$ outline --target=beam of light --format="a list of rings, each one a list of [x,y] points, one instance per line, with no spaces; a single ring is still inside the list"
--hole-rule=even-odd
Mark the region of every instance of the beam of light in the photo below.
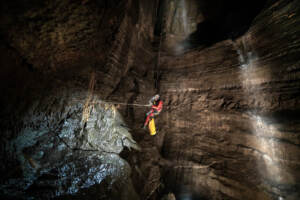
[[[183,27],[185,36],[187,36],[190,32],[189,23],[188,25],[188,20],[187,9],[186,2],[185,0],[181,0],[180,4],[181,4],[182,9],[181,16],[183,23]]]
[[[288,171],[285,158],[286,150],[284,147],[278,140],[281,136],[280,127],[273,125],[274,124],[279,124],[276,119],[263,117],[254,109],[248,113],[252,129],[251,131],[253,135],[246,143],[253,149],[257,160],[257,169],[261,177],[261,181],[268,180],[278,184],[284,184],[286,181],[293,182],[293,176]],[[261,103],[265,106],[268,102],[265,101],[266,94],[259,88],[262,83],[271,81],[271,73],[267,71],[259,68],[259,58],[253,50],[246,43],[247,38],[243,37],[239,47],[236,46],[239,57],[240,65],[240,78],[246,102],[254,104],[252,106],[259,108]],[[278,194],[278,199],[282,200],[285,199],[279,195],[277,190],[273,192]]]
[[[183,23],[179,25],[183,31],[180,33],[181,37],[185,38],[189,37],[187,36],[193,32],[189,18],[188,13],[188,5],[186,1],[187,0],[179,0],[179,6],[177,14],[177,18],[181,20],[178,20]],[[175,55],[179,55],[184,52],[185,48],[185,46],[189,46],[188,42],[184,41],[181,42],[174,46]]]

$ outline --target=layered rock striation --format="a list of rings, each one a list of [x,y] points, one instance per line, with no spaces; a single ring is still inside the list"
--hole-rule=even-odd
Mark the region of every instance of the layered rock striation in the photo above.
[[[119,155],[125,148],[139,151],[140,147],[134,140],[128,127],[131,120],[127,120],[132,114],[132,107],[126,107],[126,103],[132,103],[146,99],[143,95],[153,91],[152,76],[152,60],[155,55],[152,51],[153,29],[155,21],[154,17],[156,2],[122,1],[60,1],[30,2],[17,1],[6,3],[2,2],[1,25],[1,90],[3,94],[1,98],[1,145],[1,182],[0,193],[2,199],[49,199],[53,198],[76,199],[139,199],[139,195],[133,185],[131,177],[131,168],[128,162]],[[114,102],[122,102],[124,107],[116,108]],[[142,61],[138,57],[145,57]]]
[[[1,43],[0,47],[1,63],[1,122],[0,152],[2,177],[0,186],[1,198],[8,199],[163,199],[179,199],[285,199],[290,200],[299,199],[300,165],[300,132],[299,31],[299,2],[290,0],[267,1],[257,17],[249,19],[247,14],[235,12],[237,7],[229,8],[234,2],[217,1],[221,6],[215,8],[215,12],[208,12],[214,8],[208,1],[190,1],[186,4],[179,0],[153,1],[124,0],[120,1],[49,1],[39,2],[32,0],[26,3],[20,0],[1,4]],[[156,92],[160,93],[164,102],[163,112],[156,119],[158,134],[153,137],[140,128],[148,109],[145,105]],[[165,5],[171,5],[163,16]],[[251,15],[258,14],[258,8]],[[187,26],[191,31],[185,32]],[[261,8],[262,2],[256,7]]]
[[[164,121],[161,126],[164,136],[162,150],[162,157],[167,160],[164,170],[165,182],[179,196],[201,196],[210,199],[299,199],[299,160],[300,156],[299,125],[299,93],[300,89],[299,78],[299,31],[296,27],[299,22],[299,3],[295,1],[277,1],[268,3],[261,13],[256,17],[246,34],[233,41],[225,40],[203,50],[190,50],[182,55],[163,57],[161,85],[160,91],[164,96],[167,111],[163,115]]]

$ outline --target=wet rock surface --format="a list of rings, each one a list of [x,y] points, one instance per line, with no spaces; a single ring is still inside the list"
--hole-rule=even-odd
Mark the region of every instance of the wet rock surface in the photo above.
[[[161,0],[161,6],[159,20],[160,18],[159,26],[156,28],[162,30],[161,34],[162,38],[162,47],[166,49],[168,54],[173,54],[177,55],[188,49],[203,49],[216,43],[228,39],[237,38],[243,35],[249,28],[253,20],[265,5],[267,1],[265,0],[244,0],[243,2],[235,0],[229,0],[225,1],[221,0],[202,0],[198,1],[194,0]]]
[[[28,4],[21,1],[6,3],[1,2],[1,38],[0,53],[2,66],[0,75],[1,99],[1,133],[0,142],[1,174],[0,195],[2,199],[170,199],[283,199],[292,200],[299,199],[300,118],[299,81],[299,6],[299,1],[269,0],[256,18],[254,10],[250,22],[232,25],[223,23],[240,14],[231,13],[233,8],[227,9],[215,18],[205,7],[205,2],[189,1],[185,8],[180,1],[163,1],[169,5],[173,3],[162,26],[160,16],[162,1],[64,1],[46,1],[41,3],[31,0]],[[224,25],[219,37],[198,33],[196,49],[182,49],[174,55],[172,33],[188,43],[197,23],[201,23],[208,19],[216,22],[216,26]],[[152,138],[147,131],[140,128],[149,109],[143,106],[156,92],[160,93],[164,102],[163,112],[156,119],[158,134]],[[184,33],[183,16],[187,17],[191,32]],[[161,45],[160,35],[167,38],[162,38],[165,44]],[[184,8],[192,12],[185,14]],[[217,1],[223,5],[226,1]],[[226,39],[235,36],[235,40]]]
[[[126,160],[118,155],[124,150],[139,151],[140,147],[132,137],[128,123],[131,123],[132,109],[125,103],[146,102],[146,98],[142,94],[153,93],[153,87],[151,73],[152,60],[154,55],[151,51],[152,26],[147,26],[155,21],[152,18],[155,3],[130,1],[79,1],[71,3],[67,1],[46,1],[42,3],[17,1],[9,3],[1,2],[3,11],[1,15],[1,64],[1,90],[3,94],[1,98],[1,147],[1,183],[0,196],[4,199],[140,199],[132,182],[132,169]],[[125,104],[122,108],[116,108],[111,101],[121,102]],[[146,57],[142,61],[136,57]]]
[[[113,189],[114,185],[117,181],[120,192],[120,198],[128,199],[129,198],[137,199],[137,194],[133,193],[128,195],[121,194],[122,188],[127,188],[134,187],[130,183],[130,175],[131,171],[130,167],[126,161],[120,158],[119,154],[125,147],[139,150],[139,147],[132,138],[127,127],[122,118],[114,106],[106,103],[101,103],[91,105],[91,111],[88,120],[82,123],[82,113],[84,102],[75,103],[69,91],[63,89],[55,96],[49,95],[41,101],[35,101],[22,118],[18,127],[20,129],[17,133],[10,130],[5,131],[5,137],[11,138],[2,138],[3,150],[5,150],[3,157],[6,163],[1,170],[4,176],[4,180],[1,186],[1,192],[8,196],[22,197],[25,199],[33,197],[41,199],[47,199],[68,194],[73,195],[79,191],[101,183],[104,181],[108,183],[108,192]]]
[[[299,141],[299,88],[299,58],[295,55],[299,53],[299,30],[295,28],[299,22],[299,3],[295,1],[278,1],[273,4],[269,2],[265,9],[255,18],[248,32],[243,36],[234,41],[226,40],[201,51],[195,50],[176,57],[164,57],[162,78],[160,82],[160,89],[164,96],[167,110],[164,116],[163,128],[164,135],[162,151],[162,157],[167,160],[162,177],[166,178],[165,182],[179,196],[187,193],[203,196],[209,199],[299,199],[299,163],[300,154]]]

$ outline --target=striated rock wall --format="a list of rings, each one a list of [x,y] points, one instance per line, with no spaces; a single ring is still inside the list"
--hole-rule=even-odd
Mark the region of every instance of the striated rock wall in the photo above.
[[[162,42],[162,46],[170,50],[174,48],[181,42],[186,38],[193,32],[195,32],[197,28],[197,24],[203,21],[204,19],[203,15],[199,8],[201,2],[193,0],[188,1],[182,0],[164,0],[161,6],[161,25],[163,41]]]
[[[182,55],[170,56],[161,51],[159,62],[157,48],[158,38],[153,34],[158,22],[160,1],[116,0],[99,1],[89,0],[71,2],[63,0],[38,2],[17,0],[13,2],[1,3],[0,50],[1,61],[0,86],[2,91],[0,116],[1,136],[0,141],[1,175],[1,196],[5,199],[31,198],[40,199],[145,199],[174,198],[173,191],[178,199],[299,199],[299,145],[300,121],[299,74],[299,2],[290,0],[269,1],[263,10],[255,19],[246,34],[233,41],[224,39],[229,32],[236,30],[230,24],[224,25],[221,34],[209,35],[214,26],[207,33],[200,27],[197,44],[200,48],[192,49]],[[156,120],[158,133],[154,138],[140,128],[148,108],[129,104],[145,104],[156,91],[154,85],[158,85],[164,104],[164,111]],[[176,19],[185,16],[181,1],[165,1],[179,4],[177,15],[174,7],[170,9],[169,18],[164,21],[167,25],[174,22],[174,26],[166,26],[164,31],[181,34],[184,29]],[[186,6],[192,12],[185,14],[193,19],[188,23],[199,23],[203,20],[195,1],[190,1]],[[235,15],[220,21],[220,15],[208,14],[202,13],[218,25],[230,21]],[[166,45],[173,45],[168,39]],[[129,151],[130,147],[139,151]]]
[[[5,199],[48,199],[52,198],[69,199],[140,199],[132,183],[132,170],[127,161],[119,156],[125,147],[140,150],[139,146],[133,139],[128,127],[132,120],[133,108],[124,106],[116,108],[111,101],[125,103],[144,103],[153,91],[153,59],[155,55],[152,51],[153,31],[155,20],[154,15],[157,2],[141,1],[47,1],[39,3],[35,1],[18,1],[7,3],[2,2],[1,25],[1,90],[3,94],[1,98],[1,153],[1,195]],[[138,111],[144,114],[144,110]]]
[[[162,158],[166,160],[161,162],[164,167],[165,182],[178,196],[201,197],[211,199],[299,199],[300,174],[299,121],[300,108],[299,55],[300,47],[298,26],[300,18],[298,1],[269,1],[266,7],[255,19],[247,33],[234,41],[226,40],[201,51],[193,50],[179,56],[163,57],[162,66],[163,72],[160,84],[167,111],[163,115],[164,121],[160,123],[163,134]]]

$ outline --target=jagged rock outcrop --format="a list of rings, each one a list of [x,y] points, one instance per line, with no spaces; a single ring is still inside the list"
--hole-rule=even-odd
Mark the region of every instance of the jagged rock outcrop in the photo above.
[[[147,200],[164,199],[283,199],[292,200],[299,199],[300,181],[300,146],[299,51],[299,1],[291,0],[248,1],[189,1],[185,5],[182,0],[149,1],[145,0],[94,0],[74,1],[60,0],[39,2],[17,0],[9,2],[1,2],[0,51],[1,68],[0,72],[1,108],[0,112],[1,120],[0,155],[1,161],[0,198],[7,199],[141,199]],[[153,137],[140,128],[148,108],[144,106],[150,97],[159,91],[164,102],[164,109],[156,121],[158,134]],[[191,30],[185,32],[187,25]]]
[[[153,38],[153,29],[155,21],[153,17],[156,2],[122,1],[47,1],[39,3],[34,1],[25,2],[19,1],[6,3],[2,2],[1,25],[1,84],[2,95],[1,100],[3,107],[1,111],[1,166],[1,199],[49,199],[53,198],[70,199],[95,199],[140,199],[132,183],[130,164],[118,155],[126,148],[140,150],[139,146],[132,137],[128,127],[131,122],[132,108],[125,106],[117,109],[111,101],[121,102],[125,104],[140,101],[146,101],[146,97],[137,95],[153,93],[152,74],[152,64],[155,54],[151,52],[151,42]],[[137,57],[144,57],[143,61]]]
[[[128,191],[134,191],[133,187],[130,183],[130,165],[118,155],[125,147],[139,149],[139,147],[132,138],[126,126],[117,110],[113,106],[103,103],[92,105],[90,115],[85,124],[82,121],[82,114],[85,101],[74,103],[73,97],[79,90],[67,90],[63,89],[59,92],[49,92],[43,100],[35,100],[23,116],[18,116],[23,119],[13,126],[19,129],[18,131],[12,130],[6,130],[2,139],[4,157],[1,158],[5,163],[1,169],[4,181],[1,186],[1,192],[8,197],[12,196],[16,198],[21,197],[25,199],[33,198],[44,199],[49,199],[54,197],[68,194],[73,195],[79,191],[101,183],[105,180],[112,190],[123,190],[125,194],[120,194],[119,198],[127,199],[129,198],[138,199],[137,194],[133,193],[128,193]],[[114,189],[114,184],[118,184],[118,189]],[[108,196],[109,189],[103,195]]]

